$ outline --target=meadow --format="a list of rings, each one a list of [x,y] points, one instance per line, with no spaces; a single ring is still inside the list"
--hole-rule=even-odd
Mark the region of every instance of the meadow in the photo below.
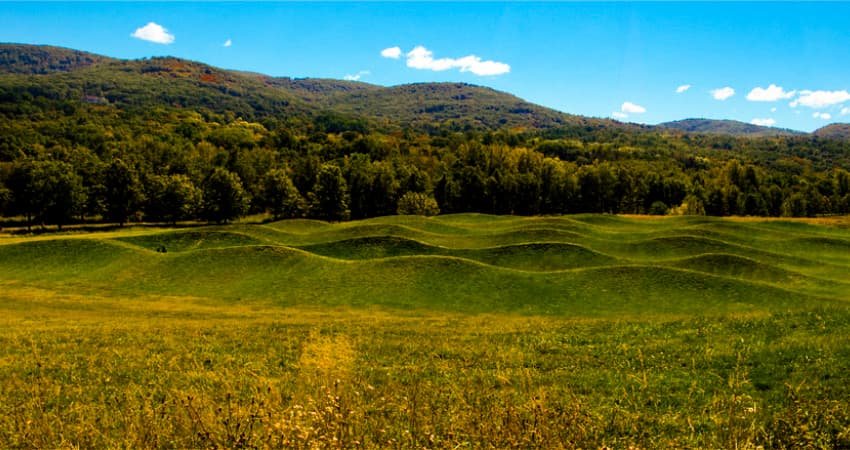
[[[0,233],[0,448],[849,448],[850,440],[850,223],[844,217],[817,221],[694,217],[647,218],[600,215],[525,217],[460,214],[433,217],[396,216],[341,223],[300,220],[218,226],[137,227],[31,235]]]

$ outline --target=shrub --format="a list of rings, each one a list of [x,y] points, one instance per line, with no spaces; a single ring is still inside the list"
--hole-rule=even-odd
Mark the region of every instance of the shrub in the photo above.
[[[649,211],[649,215],[666,215],[668,210],[667,206],[664,202],[660,201],[656,201],[651,204]]]
[[[400,215],[410,215],[433,216],[439,214],[440,210],[436,201],[433,197],[423,193],[411,192],[407,192],[398,200],[397,213]]]

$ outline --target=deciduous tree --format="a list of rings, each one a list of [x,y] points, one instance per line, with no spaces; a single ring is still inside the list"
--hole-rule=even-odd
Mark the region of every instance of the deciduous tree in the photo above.
[[[247,209],[249,201],[238,175],[220,167],[215,169],[205,180],[203,188],[203,209],[204,217],[208,220],[223,223],[242,216]]]

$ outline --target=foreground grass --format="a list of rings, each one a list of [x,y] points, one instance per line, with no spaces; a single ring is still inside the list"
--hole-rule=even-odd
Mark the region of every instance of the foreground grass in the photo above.
[[[467,315],[413,311],[401,315],[383,310],[266,309],[256,305],[214,307],[183,298],[133,300],[57,297],[45,292],[28,292],[37,298],[5,299],[0,331],[0,446],[7,448],[538,448],[596,448],[605,445],[621,448],[746,448],[761,445],[772,448],[840,448],[850,445],[850,396],[846,375],[850,368],[850,311],[833,309],[777,314],[647,319],[567,319],[504,315]]]
[[[683,448],[847,448],[850,444],[850,313],[848,306],[846,228],[794,222],[694,219],[653,221],[605,216],[523,219],[463,214],[438,219],[390,218],[336,225],[308,221],[182,230],[123,230],[114,233],[2,238],[0,253],[0,447],[7,448]],[[162,245],[169,247],[167,255],[150,250]]]

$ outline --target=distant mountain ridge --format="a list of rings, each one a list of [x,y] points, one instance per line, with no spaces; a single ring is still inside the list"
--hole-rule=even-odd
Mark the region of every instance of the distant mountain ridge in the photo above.
[[[844,123],[834,123],[821,128],[813,132],[813,135],[824,138],[839,139],[850,139],[850,124]]]
[[[2,44],[0,48],[0,73],[33,74],[46,74],[58,72],[67,72],[109,61],[116,61],[115,59],[82,51],[50,46],[38,46],[19,44]]]
[[[657,124],[657,127],[696,133],[729,135],[734,136],[751,136],[756,137],[804,135],[808,133],[787,129],[761,126],[733,120],[720,120],[695,118],[681,120]]]
[[[0,46],[0,87],[11,99],[34,94],[58,101],[71,101],[95,97],[120,108],[133,107],[151,108],[160,105],[210,109],[217,112],[230,111],[246,118],[258,119],[269,115],[293,117],[314,117],[328,112],[352,116],[380,125],[400,127],[454,126],[460,129],[494,130],[501,128],[550,128],[566,125],[641,129],[638,125],[620,123],[612,120],[588,118],[564,113],[527,102],[512,95],[484,87],[461,83],[424,83],[385,87],[359,82],[323,79],[295,79],[221,69],[200,63],[171,57],[159,57],[136,60],[122,60],[59,47],[8,44]]]
[[[759,126],[731,120],[687,119],[650,126],[571,114],[534,104],[507,93],[485,87],[462,83],[418,83],[387,87],[358,82],[328,79],[273,77],[261,74],[221,69],[201,63],[172,57],[159,57],[134,60],[123,60],[60,47],[17,44],[0,44],[0,93],[7,103],[39,96],[53,102],[83,102],[109,104],[121,108],[152,108],[163,106],[200,109],[205,108],[219,113],[228,112],[244,118],[257,120],[267,116],[307,119],[330,113],[368,122],[378,127],[427,129],[435,127],[484,130],[511,129],[552,129],[566,127],[589,129],[606,129],[625,132],[666,131],[750,137],[800,136],[809,134],[792,130]],[[816,131],[813,136],[836,139],[850,139],[850,124],[833,124]]]

